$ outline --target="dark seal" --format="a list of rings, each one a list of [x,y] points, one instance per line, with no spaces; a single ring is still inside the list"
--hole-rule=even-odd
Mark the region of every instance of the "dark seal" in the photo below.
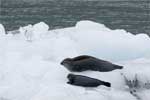
[[[107,61],[102,60],[97,58],[85,55],[81,55],[83,56],[79,56],[74,58],[68,58],[64,59],[61,63],[61,65],[65,66],[69,71],[76,72],[80,72],[90,70],[94,71],[107,72],[112,71],[118,69],[123,69],[123,66],[120,66]]]
[[[67,83],[72,85],[86,87],[97,87],[101,85],[103,85],[107,87],[111,87],[111,83],[107,82],[92,78],[85,76],[80,75],[68,74],[67,78],[68,78],[69,81]]]

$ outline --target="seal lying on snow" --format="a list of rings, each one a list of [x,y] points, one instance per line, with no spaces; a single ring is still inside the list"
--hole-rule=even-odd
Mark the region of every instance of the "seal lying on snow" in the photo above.
[[[106,61],[93,57],[85,55],[81,55],[83,56],[74,57],[76,58],[68,58],[64,59],[61,63],[61,65],[65,66],[67,69],[73,72],[80,72],[90,70],[104,72],[106,72],[118,69],[123,69],[123,66],[116,65],[111,63],[111,62]]]
[[[102,85],[106,86],[107,87],[111,87],[111,83],[102,81],[97,79],[92,78],[85,76],[80,75],[68,74],[67,78],[68,78],[69,81],[66,83],[73,85],[87,87],[96,87]]]

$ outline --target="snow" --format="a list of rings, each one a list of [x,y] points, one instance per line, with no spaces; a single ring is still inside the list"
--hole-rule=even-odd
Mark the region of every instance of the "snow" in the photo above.
[[[1,23],[0,26],[0,36],[6,35],[5,34],[5,29],[3,25]]]
[[[29,25],[24,27],[20,27],[19,34],[10,35],[10,34],[0,37],[0,100],[60,100],[112,100],[137,100],[137,98],[131,94],[126,88],[124,77],[121,75],[123,74],[129,79],[133,80],[136,74],[139,80],[144,84],[150,81],[150,73],[149,75],[150,67],[150,48],[149,44],[150,42],[150,38],[144,34],[134,35],[125,31],[120,29],[114,30],[109,29],[104,25],[94,22],[85,20],[79,22],[73,27],[66,28],[62,29],[53,30],[49,30],[49,26],[42,22],[38,23],[34,25]],[[96,88],[85,88],[76,86],[72,86],[66,83],[68,73],[70,73],[67,69],[60,65],[60,63],[64,58],[69,57],[74,57],[82,54],[91,55],[103,59],[108,60],[114,63],[119,64],[124,66],[124,70],[117,70],[110,72],[100,72],[88,71],[74,74],[78,74],[83,75],[111,82],[112,86],[111,88],[100,86]],[[136,93],[142,100],[148,100],[150,91],[148,87],[142,89]],[[4,28],[0,23],[0,32],[1,34],[5,33]]]
[[[40,22],[34,25],[31,25],[31,24],[24,27],[20,27],[19,32],[20,30],[21,35],[22,33],[26,39],[26,40],[30,41],[34,40],[38,40],[43,37],[44,37],[47,32],[48,32],[49,28],[49,27],[46,23],[42,22]]]

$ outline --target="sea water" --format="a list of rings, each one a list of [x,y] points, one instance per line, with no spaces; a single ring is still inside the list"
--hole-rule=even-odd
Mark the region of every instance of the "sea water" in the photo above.
[[[112,1],[98,0],[94,1],[74,0],[67,1],[69,0],[57,0],[38,2],[23,2],[22,0],[18,0],[18,2],[12,2],[15,0],[1,0],[0,13],[0,23],[2,23],[6,28],[6,30],[13,30],[17,29],[21,26],[26,26],[24,25],[39,23],[37,22],[43,21],[47,23],[50,27],[51,29],[62,28],[72,26],[74,26],[77,21],[84,20],[89,20],[104,24],[108,27],[112,29],[124,29],[130,32],[135,33],[145,33],[150,34],[150,1],[148,0],[118,0]]]

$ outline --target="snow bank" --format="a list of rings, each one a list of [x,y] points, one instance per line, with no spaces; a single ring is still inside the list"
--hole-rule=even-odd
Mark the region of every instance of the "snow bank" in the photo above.
[[[135,59],[137,60],[123,62],[122,65],[126,66],[125,67],[123,70],[123,75],[129,80],[133,80],[135,79],[135,75],[139,81],[139,82],[141,86],[142,89],[145,85],[145,88],[150,88],[150,75],[149,70],[150,72],[150,66],[149,68],[150,64],[150,59],[142,58],[138,59]]]
[[[150,44],[150,39],[146,34],[133,35],[123,30],[112,30],[108,28],[101,24],[96,23],[91,21],[82,21],[77,23],[75,27],[68,28],[48,31],[49,27],[43,22],[33,25],[29,25],[25,27],[21,27],[19,30],[21,34],[16,34],[12,36],[7,36],[1,37],[0,42],[0,98],[11,100],[47,100],[51,99],[56,100],[94,100],[127,100],[136,100],[136,98],[127,91],[125,86],[124,77],[122,77],[121,72],[129,78],[133,78],[135,74],[142,76],[142,81],[144,82],[150,79],[149,71],[150,61],[150,49],[149,42]],[[99,58],[109,60],[113,62],[124,66],[124,70],[116,70],[108,73],[94,72],[89,71],[75,74],[84,75],[102,80],[111,82],[113,88],[108,88],[101,86],[97,88],[84,88],[70,85],[66,84],[67,80],[66,76],[70,72],[65,68],[59,64],[64,58],[69,57],[74,57],[81,54],[86,54],[92,55]],[[143,99],[145,94],[147,96],[144,98],[149,98],[148,93],[144,92],[149,90],[143,90],[139,96]]]
[[[42,22],[41,22],[39,23],[38,23],[32,26],[33,25],[29,25],[24,27],[20,27],[19,32],[20,30],[20,33],[24,36],[26,40],[30,41],[34,40],[38,40],[43,37],[45,36],[49,29],[49,27],[46,23]]]
[[[49,28],[50,27],[46,24],[47,23],[42,22],[38,23],[34,25],[33,26],[33,33],[35,37],[33,38],[38,39],[39,39],[48,32]]]
[[[0,36],[4,36],[5,34],[5,29],[3,25],[1,23],[0,26]]]
[[[150,52],[149,54],[150,49],[149,42],[150,44],[150,39],[146,34],[142,34],[134,35],[121,29],[113,30],[110,29],[101,24],[90,21],[80,21],[82,22],[78,22],[75,27],[63,29],[52,31],[50,32],[54,32],[58,34],[63,34],[60,36],[66,36],[70,38],[74,41],[75,41],[78,47],[81,54],[87,54],[99,57],[100,58],[112,61],[129,60],[129,59],[132,60],[138,58],[145,57],[149,57],[150,59]]]
[[[123,30],[111,30],[106,27],[105,26],[94,22],[84,21],[80,21],[82,22],[78,22],[75,28],[76,32],[73,34],[75,39],[82,48],[84,53],[90,54],[91,55],[98,56],[98,57],[110,60],[126,60],[130,59],[141,58],[143,55],[144,57],[146,56],[150,57],[150,52],[149,54],[150,49],[150,45],[149,47],[150,42],[150,38],[145,34],[134,35]]]

